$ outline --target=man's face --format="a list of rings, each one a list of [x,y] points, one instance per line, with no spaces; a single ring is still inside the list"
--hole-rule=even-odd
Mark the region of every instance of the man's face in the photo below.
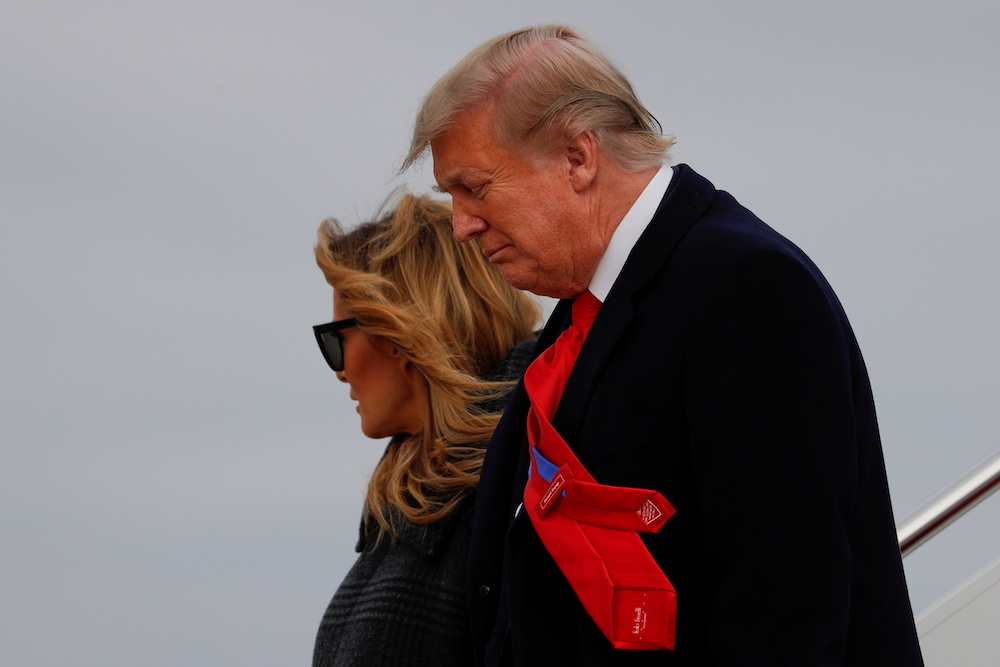
[[[431,144],[438,189],[451,195],[453,203],[453,225],[456,238],[463,243],[476,238],[487,260],[499,266],[504,277],[514,287],[542,295],[563,298],[574,296],[586,289],[604,248],[588,224],[586,197],[575,190],[571,179],[572,161],[562,152],[540,155],[519,154],[498,143],[492,133],[492,114],[491,110],[473,109],[459,114],[452,126]]]

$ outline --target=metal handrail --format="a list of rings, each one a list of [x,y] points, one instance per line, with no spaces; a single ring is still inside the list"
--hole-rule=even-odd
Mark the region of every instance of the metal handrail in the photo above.
[[[953,484],[906,516],[897,527],[897,534],[901,553],[905,557],[962,515],[984,500],[1000,487],[1000,450],[976,466]]]

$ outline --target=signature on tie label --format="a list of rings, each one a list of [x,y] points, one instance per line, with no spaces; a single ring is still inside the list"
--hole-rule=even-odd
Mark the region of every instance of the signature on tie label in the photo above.
[[[647,612],[639,606],[634,608],[634,617],[633,634],[638,636],[645,629],[647,622]]]

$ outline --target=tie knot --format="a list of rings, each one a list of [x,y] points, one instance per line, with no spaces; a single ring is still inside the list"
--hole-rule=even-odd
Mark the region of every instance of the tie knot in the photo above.
[[[574,301],[572,311],[572,326],[589,330],[602,304],[592,293],[588,290],[578,296]]]

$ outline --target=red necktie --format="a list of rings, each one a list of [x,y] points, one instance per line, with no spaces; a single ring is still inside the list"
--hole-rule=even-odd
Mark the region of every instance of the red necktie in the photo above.
[[[676,631],[676,592],[647,549],[638,532],[658,532],[675,511],[660,493],[651,490],[601,485],[587,471],[551,423],[567,381],[601,303],[588,290],[573,303],[573,324],[527,368],[524,383],[532,404],[528,416],[528,435],[531,448],[531,472],[524,496],[524,506],[547,551],[552,556],[592,619],[616,648],[635,650],[673,650]]]

